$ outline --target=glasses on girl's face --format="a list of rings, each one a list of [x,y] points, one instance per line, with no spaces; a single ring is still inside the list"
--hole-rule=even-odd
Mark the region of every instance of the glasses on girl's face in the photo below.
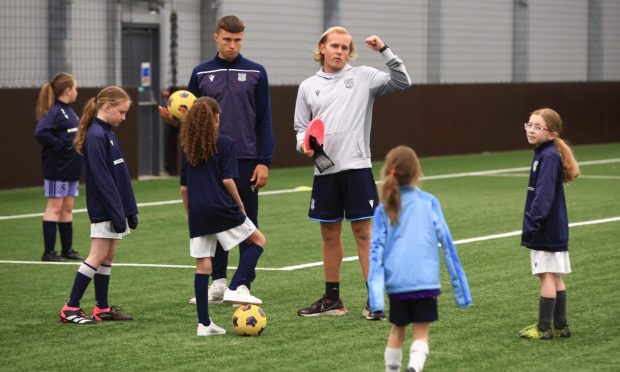
[[[535,132],[546,131],[553,132],[549,128],[543,127],[541,125],[529,122],[525,123],[524,124],[524,129],[527,130],[533,129]]]

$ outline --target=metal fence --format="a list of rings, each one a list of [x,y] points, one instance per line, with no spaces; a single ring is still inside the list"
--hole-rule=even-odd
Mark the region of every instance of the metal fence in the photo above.
[[[295,85],[319,68],[312,59],[316,40],[327,26],[341,24],[350,31],[360,50],[359,59],[354,63],[383,68],[383,61],[363,47],[363,39],[372,33],[381,36],[405,62],[415,83],[530,82],[559,81],[620,81],[620,0],[384,0],[313,0],[301,2],[282,0],[0,0],[0,88],[38,87],[57,71],[64,70],[74,74],[82,87],[121,84],[123,71],[122,43],[124,24],[154,24],[159,31],[160,79],[163,86],[185,85],[193,67],[214,53],[212,37],[213,19],[228,14],[237,14],[247,25],[242,53],[267,67],[271,85]],[[176,30],[173,30],[172,15],[176,16]]]

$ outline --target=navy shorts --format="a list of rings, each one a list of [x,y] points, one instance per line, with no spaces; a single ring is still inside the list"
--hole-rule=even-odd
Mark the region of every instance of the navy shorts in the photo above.
[[[423,323],[437,321],[438,319],[438,314],[437,297],[430,297],[428,298],[405,300],[390,300],[389,321],[396,326],[401,327],[414,323]]]
[[[77,197],[79,194],[79,181],[68,181],[52,180],[44,179],[44,194],[46,198],[64,198],[68,196]]]
[[[377,190],[371,168],[365,168],[342,171],[334,174],[314,176],[309,212],[309,218],[316,221],[325,222],[334,222],[346,219],[352,221],[373,218],[374,210],[378,203]]]

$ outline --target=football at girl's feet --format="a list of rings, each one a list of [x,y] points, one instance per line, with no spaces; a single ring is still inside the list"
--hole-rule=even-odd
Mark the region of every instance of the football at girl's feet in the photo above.
[[[184,117],[186,112],[190,109],[196,99],[194,94],[186,90],[179,90],[171,94],[169,98],[167,107],[169,112],[179,120],[182,121]]]
[[[262,334],[266,327],[267,323],[267,318],[265,313],[260,306],[247,304],[241,306],[234,312],[232,321],[235,332],[240,335],[247,336],[258,336]]]

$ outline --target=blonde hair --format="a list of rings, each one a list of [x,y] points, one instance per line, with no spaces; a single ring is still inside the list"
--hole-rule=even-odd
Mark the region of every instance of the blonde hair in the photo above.
[[[537,115],[542,117],[549,130],[558,134],[554,141],[561,158],[563,167],[563,182],[568,183],[576,179],[580,174],[580,169],[571,149],[565,141],[559,137],[560,133],[563,128],[562,120],[559,114],[554,110],[550,108],[542,108],[534,111],[530,115]]]
[[[385,210],[392,224],[398,224],[398,216],[401,206],[401,201],[400,186],[415,185],[423,175],[419,160],[414,150],[410,147],[401,145],[390,150],[386,156],[385,164],[381,171],[383,182],[380,195]]]
[[[217,141],[218,137],[217,116],[221,110],[216,100],[211,97],[204,96],[197,99],[185,116],[183,124],[181,127],[181,143],[183,150],[187,157],[189,163],[193,166],[197,166],[209,160],[217,151]]]
[[[35,116],[37,120],[40,120],[49,110],[54,104],[55,99],[59,97],[64,93],[66,89],[74,87],[76,84],[76,80],[71,74],[64,72],[59,72],[53,76],[51,80],[43,85],[40,90],[36,104],[35,111]]]
[[[108,104],[114,107],[122,103],[127,101],[131,102],[131,98],[122,88],[115,86],[110,86],[105,88],[104,88],[94,97],[88,100],[84,107],[76,136],[74,142],[74,147],[78,153],[82,154],[84,142],[87,133],[91,123],[101,108],[106,104]]]
[[[329,35],[335,33],[347,35],[351,36],[349,32],[343,27],[339,26],[335,26],[328,29],[323,33],[317,44],[317,46],[314,51],[314,60],[323,66],[324,62],[324,55],[320,51],[321,45],[325,44]],[[356,58],[357,54],[356,48],[352,38],[349,47],[349,56],[348,61],[351,61]]]

